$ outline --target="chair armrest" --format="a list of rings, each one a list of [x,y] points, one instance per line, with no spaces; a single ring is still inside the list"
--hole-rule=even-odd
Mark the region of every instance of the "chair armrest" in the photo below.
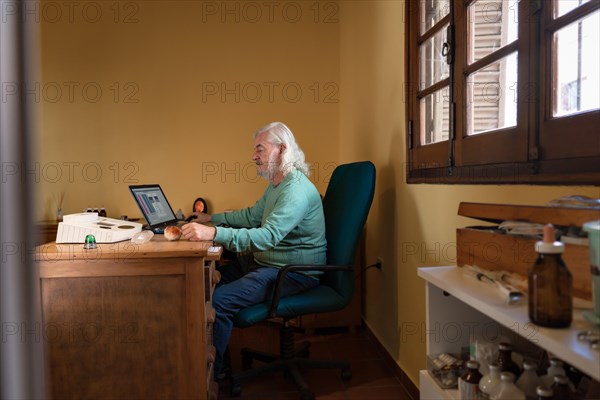
[[[276,313],[281,296],[281,293],[286,275],[290,272],[305,271],[349,271],[353,270],[353,265],[289,265],[284,267],[279,270],[276,280],[272,299],[269,311],[269,318],[273,318],[276,317]]]

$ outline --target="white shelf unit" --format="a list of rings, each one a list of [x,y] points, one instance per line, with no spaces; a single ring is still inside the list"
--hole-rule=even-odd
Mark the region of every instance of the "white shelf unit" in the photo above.
[[[582,331],[599,329],[583,318],[581,310],[574,310],[573,323],[569,328],[559,329],[544,328],[531,324],[528,317],[527,302],[517,305],[506,305],[501,296],[489,286],[479,281],[455,266],[425,267],[418,269],[418,275],[426,281],[426,342],[428,355],[444,353],[460,353],[461,348],[469,345],[472,332],[484,332],[496,329],[506,330],[523,338],[538,347],[546,350],[585,373],[595,380],[600,381],[600,352],[592,349],[588,344],[577,339],[577,334]],[[429,375],[427,371],[420,371],[420,385],[421,399],[457,399],[459,393],[455,390],[442,390]]]

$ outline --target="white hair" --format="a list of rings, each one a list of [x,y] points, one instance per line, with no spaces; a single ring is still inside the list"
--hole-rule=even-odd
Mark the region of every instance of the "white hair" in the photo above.
[[[266,125],[254,133],[254,138],[267,131],[269,142],[273,144],[283,144],[285,148],[281,155],[281,162],[280,169],[284,176],[291,171],[297,169],[308,177],[310,174],[309,164],[305,162],[305,156],[303,152],[296,141],[294,136],[290,129],[284,124],[280,122],[273,122]]]

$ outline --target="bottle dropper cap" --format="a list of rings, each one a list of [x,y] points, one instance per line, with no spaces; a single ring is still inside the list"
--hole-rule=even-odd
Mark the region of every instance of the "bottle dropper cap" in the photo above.
[[[559,241],[555,241],[555,230],[552,224],[546,224],[543,229],[543,240],[536,242],[535,248],[536,252],[540,253],[551,254],[561,254],[564,250],[564,244]]]

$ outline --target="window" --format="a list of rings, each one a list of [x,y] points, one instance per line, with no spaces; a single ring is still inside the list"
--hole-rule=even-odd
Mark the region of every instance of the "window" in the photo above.
[[[408,118],[407,141],[408,183],[523,183],[546,184],[600,184],[600,43],[600,0],[409,0],[407,4],[407,112]]]

